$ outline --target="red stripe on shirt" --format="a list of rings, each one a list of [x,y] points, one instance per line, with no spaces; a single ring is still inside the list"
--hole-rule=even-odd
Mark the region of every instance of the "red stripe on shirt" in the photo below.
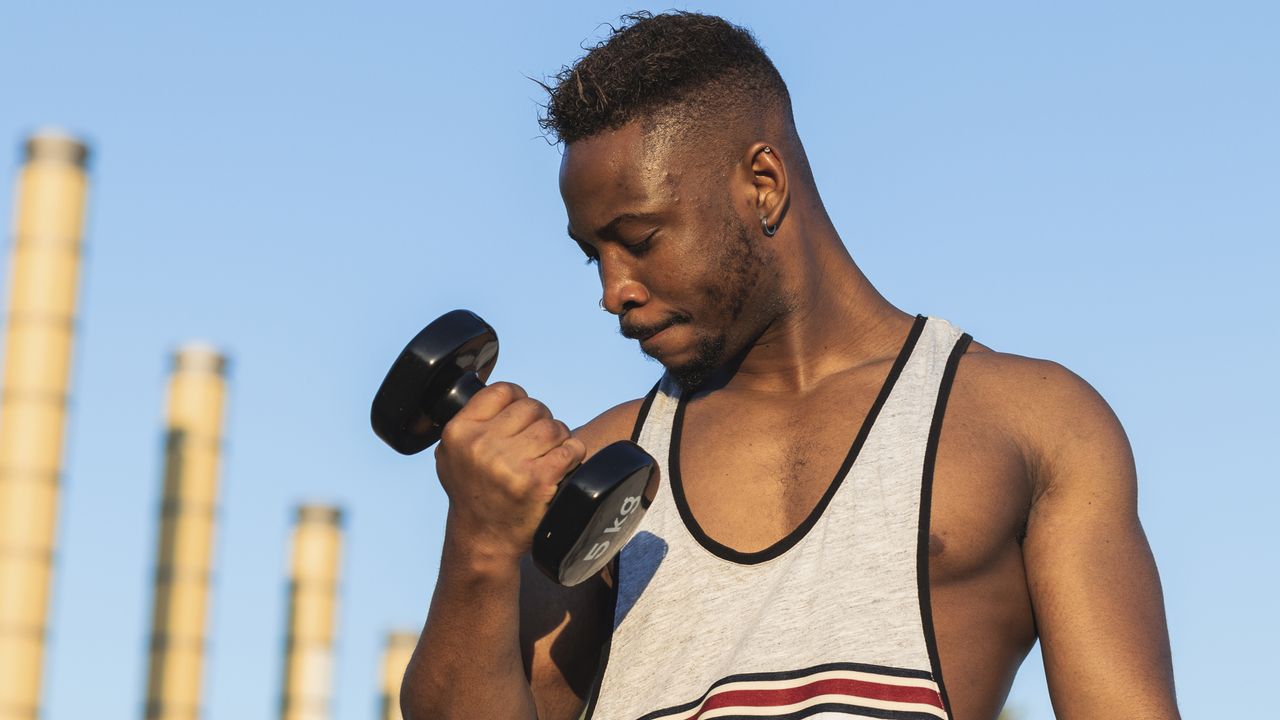
[[[924,704],[943,710],[940,694],[932,688],[894,685],[842,678],[830,678],[800,686],[776,689],[751,689],[727,690],[708,697],[696,714],[688,720],[697,720],[706,712],[718,708],[739,706],[758,707],[785,706],[823,695],[847,696],[853,700],[865,699]]]

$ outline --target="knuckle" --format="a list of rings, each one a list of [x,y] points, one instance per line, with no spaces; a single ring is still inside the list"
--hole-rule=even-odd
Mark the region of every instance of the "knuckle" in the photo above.
[[[586,445],[582,440],[571,436],[566,439],[561,447],[565,452],[567,457],[574,461],[580,461],[586,456]]]
[[[448,422],[442,430],[440,443],[437,444],[436,452],[438,456],[441,451],[441,447],[446,443],[452,444],[460,441],[463,433],[462,423],[454,422]]]
[[[521,485],[509,476],[505,476],[502,481],[497,483],[497,490],[505,502],[512,503],[517,502],[521,499],[523,492]]]
[[[532,398],[524,397],[512,403],[508,408],[512,416],[523,418],[540,418],[549,416],[549,412],[545,406],[540,402]]]
[[[511,392],[512,384],[504,381],[499,381],[488,384],[482,391],[494,395],[499,395]]]
[[[498,398],[505,399],[508,403],[527,396],[523,389],[513,383],[503,381],[499,381],[487,386],[484,390]]]
[[[542,417],[534,422],[530,427],[530,431],[536,439],[545,440],[560,440],[567,436],[567,432],[562,423],[549,417]]]
[[[514,504],[523,504],[527,503],[537,485],[537,478],[535,473],[526,468],[517,476],[512,476],[504,485],[504,492],[508,501]]]

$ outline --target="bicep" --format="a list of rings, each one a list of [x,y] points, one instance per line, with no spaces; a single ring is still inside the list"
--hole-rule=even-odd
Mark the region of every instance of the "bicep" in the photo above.
[[[1046,409],[1039,435],[1037,463],[1039,490],[1028,521],[1024,558],[1051,694],[1057,714],[1062,718],[1176,717],[1169,647],[1159,580],[1153,556],[1137,516],[1136,475],[1131,449],[1118,420],[1098,394],[1080,379],[1058,367],[1042,395]]]
[[[607,569],[598,576],[572,588],[563,587],[553,582],[535,568],[527,556],[522,563],[520,606],[520,640],[525,669],[535,698],[539,719],[577,718],[596,678],[601,650],[612,629],[612,580]],[[609,443],[630,437],[642,400],[634,400],[614,407],[573,432],[586,446],[588,458]]]
[[[522,564],[520,603],[520,643],[525,669],[541,720],[567,719],[577,718],[594,681],[601,649],[611,621],[607,611],[607,603],[611,589],[606,577],[597,577],[571,588],[561,587],[547,578],[526,558]]]

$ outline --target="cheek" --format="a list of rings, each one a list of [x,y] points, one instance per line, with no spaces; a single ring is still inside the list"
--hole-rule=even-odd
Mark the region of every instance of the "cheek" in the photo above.
[[[652,280],[667,290],[667,297],[676,305],[687,304],[679,309],[717,320],[733,317],[742,295],[750,292],[754,254],[748,231],[730,209],[724,207],[724,212],[711,216],[708,223],[695,226],[678,238],[673,238],[679,249],[664,257],[661,268],[655,267]]]
[[[681,293],[701,304],[719,304],[723,302],[729,288],[723,263],[711,257],[702,256],[688,259],[682,269],[671,276],[678,282]]]

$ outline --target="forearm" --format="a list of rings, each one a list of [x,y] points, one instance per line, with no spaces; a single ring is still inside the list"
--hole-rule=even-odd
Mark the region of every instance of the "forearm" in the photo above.
[[[457,540],[447,529],[440,573],[425,627],[406,672],[400,703],[406,720],[416,720],[484,717],[499,720],[532,720],[537,717],[532,693],[524,672],[519,642],[519,603],[520,569],[517,561],[487,556]]]

